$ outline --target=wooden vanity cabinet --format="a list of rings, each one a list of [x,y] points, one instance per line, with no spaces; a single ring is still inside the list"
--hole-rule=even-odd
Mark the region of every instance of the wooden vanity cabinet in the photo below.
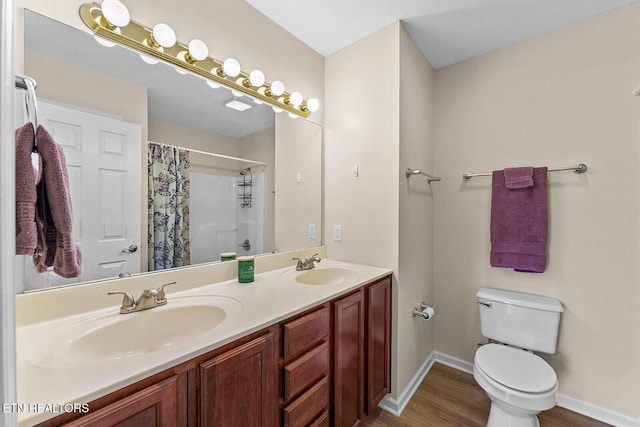
[[[364,383],[365,349],[364,345],[365,335],[365,303],[364,292],[361,288],[357,292],[333,302],[333,368],[334,382],[333,395],[334,408],[333,412],[334,418],[334,426],[339,427],[357,425],[364,415]]]
[[[226,351],[200,363],[198,368],[199,386],[197,392],[199,405],[197,426],[239,426],[248,427],[273,426],[277,424],[278,394],[276,364],[276,350],[274,332],[269,332],[250,341]]]
[[[37,427],[70,426],[104,426],[133,427],[185,426],[191,427],[216,426],[270,427],[281,425],[288,427],[309,426],[315,427],[356,425],[374,409],[390,388],[391,276],[387,276],[347,295],[323,304],[145,379],[91,402],[89,414],[63,414],[42,423]]]
[[[90,410],[89,414],[66,413],[38,424],[37,427],[69,426],[74,427],[88,426],[105,427],[153,427],[186,425],[186,402],[181,397],[186,393],[186,375],[177,373],[173,369],[158,374],[105,396],[90,403]]]
[[[283,322],[282,331],[283,348],[282,353],[282,424],[286,427],[305,427],[311,425],[322,425],[323,420],[328,420],[330,396],[330,385],[329,381],[330,365],[329,361],[330,349],[329,343],[330,329],[330,311],[327,303],[306,313]]]
[[[332,303],[333,311],[333,426],[357,426],[364,418],[365,414],[370,414],[382,399],[390,390],[391,324],[391,276],[387,276],[355,292]]]
[[[392,277],[388,276],[368,286],[366,290],[366,323],[367,327],[366,344],[366,374],[365,378],[367,395],[365,403],[365,413],[370,414],[391,389],[391,281]]]

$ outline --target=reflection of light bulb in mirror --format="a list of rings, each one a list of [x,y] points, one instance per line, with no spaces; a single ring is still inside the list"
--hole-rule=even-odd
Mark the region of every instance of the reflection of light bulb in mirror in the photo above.
[[[259,70],[252,70],[249,76],[249,82],[250,82],[252,86],[257,87],[264,85],[265,81],[265,75]]]
[[[295,91],[291,93],[289,97],[289,101],[292,106],[296,108],[301,104],[303,100],[303,95],[299,92]]]
[[[244,96],[244,93],[241,92],[234,89],[231,90],[231,91],[233,95],[237,97],[241,97]]]
[[[221,85],[216,82],[212,80],[206,80],[207,85],[212,88],[215,89],[217,89],[221,87]],[[213,68],[210,72],[215,75],[217,68]]]
[[[283,82],[278,80],[275,81],[270,84],[270,93],[274,96],[278,97],[282,95],[285,91],[285,86]]]
[[[158,64],[159,62],[159,61],[145,54],[140,54],[140,58],[146,63],[152,65]]]
[[[298,115],[292,113],[288,113],[289,117],[293,119],[299,118],[298,117]]]
[[[278,107],[273,106],[272,109],[275,113],[280,113],[284,111],[284,110]]]
[[[232,58],[229,58],[224,61],[222,68],[223,73],[230,77],[236,77],[240,74],[241,70],[240,64],[239,63],[236,59]]]
[[[310,112],[314,112],[318,111],[319,107],[319,102],[318,100],[314,98],[310,98],[307,102],[307,106],[306,107]]]
[[[102,13],[108,25],[106,26],[119,27],[123,27],[127,25],[130,21],[130,15],[128,10],[124,4],[117,0],[103,0],[101,7]]]
[[[112,42],[97,35],[94,35],[94,39],[102,46],[110,48],[116,46],[116,43]]]
[[[175,71],[180,74],[183,75],[189,74],[188,73],[188,72],[180,68],[176,67],[175,66]]]

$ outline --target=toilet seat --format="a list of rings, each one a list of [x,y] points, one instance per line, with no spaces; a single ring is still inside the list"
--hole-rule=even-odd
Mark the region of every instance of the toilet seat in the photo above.
[[[544,393],[554,389],[557,385],[557,377],[555,372],[549,364],[537,355],[526,351],[498,344],[488,344],[477,349],[475,357],[475,365],[489,378],[507,388],[526,393]]]

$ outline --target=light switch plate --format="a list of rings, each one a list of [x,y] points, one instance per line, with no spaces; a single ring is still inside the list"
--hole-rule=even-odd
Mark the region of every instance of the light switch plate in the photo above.
[[[311,239],[315,239],[316,237],[316,229],[315,224],[309,224],[308,231],[308,237]]]
[[[336,241],[341,241],[342,239],[342,225],[334,225],[333,232],[333,240]]]

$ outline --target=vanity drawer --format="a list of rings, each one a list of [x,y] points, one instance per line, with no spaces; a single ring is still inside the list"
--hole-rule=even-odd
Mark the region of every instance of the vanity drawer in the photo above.
[[[328,427],[330,426],[329,419],[329,415],[328,411],[324,411],[322,415],[315,420],[309,427]]]
[[[313,312],[293,321],[283,324],[284,355],[285,359],[307,349],[328,335],[329,327],[329,308],[326,306],[319,310]]]
[[[321,420],[321,413],[328,409],[329,399],[328,379],[325,376],[324,378],[293,402],[284,408],[284,427],[302,427],[307,426],[312,422]]]
[[[287,401],[328,373],[328,344],[325,340],[321,345],[306,353],[284,367],[284,395],[285,401]]]

